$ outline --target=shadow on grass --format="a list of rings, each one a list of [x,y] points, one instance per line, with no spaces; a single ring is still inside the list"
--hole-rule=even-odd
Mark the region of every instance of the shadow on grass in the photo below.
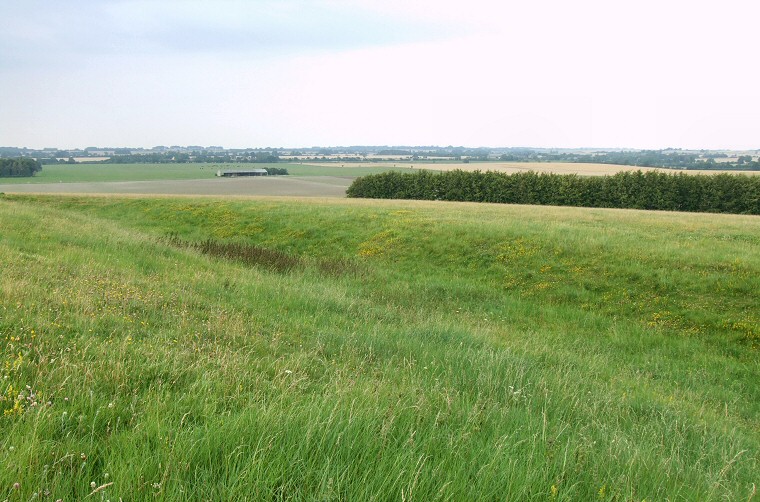
[[[222,242],[209,239],[199,242],[185,241],[176,234],[172,233],[163,238],[162,241],[176,248],[191,249],[207,255],[252,266],[259,266],[266,269],[279,272],[286,272],[297,268],[304,269],[313,264],[320,273],[332,276],[351,276],[356,277],[364,275],[357,264],[347,260],[333,259],[310,260],[306,258],[292,255],[278,250],[267,248],[250,243]]]

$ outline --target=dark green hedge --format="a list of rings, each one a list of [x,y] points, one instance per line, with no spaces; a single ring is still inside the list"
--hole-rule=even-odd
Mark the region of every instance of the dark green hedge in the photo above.
[[[32,176],[37,172],[39,172],[42,168],[41,163],[31,158],[0,158],[0,177],[25,177]]]
[[[266,168],[265,168],[269,175],[288,175],[288,171],[286,168],[268,167]]]
[[[438,174],[427,171],[408,173],[390,172],[357,178],[347,190],[348,197],[461,201],[615,208],[624,208],[745,214],[760,214],[760,176],[726,174],[708,175],[671,174],[651,171],[621,172],[611,176],[587,177],[575,175],[541,174],[533,172],[510,174],[494,172],[468,172],[457,170]]]

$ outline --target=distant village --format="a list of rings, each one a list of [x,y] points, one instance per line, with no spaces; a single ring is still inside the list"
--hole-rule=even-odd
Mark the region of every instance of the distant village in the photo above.
[[[0,147],[0,158],[31,158],[43,164],[76,163],[114,163],[118,164],[141,163],[264,163],[309,161],[332,162],[386,162],[390,161],[445,162],[559,162],[616,164],[649,167],[662,167],[678,169],[719,169],[760,170],[760,149],[743,151],[665,149],[659,150],[615,149],[573,149],[506,147],[483,147],[473,148],[458,146],[365,146],[286,148],[227,148],[220,146],[174,145],[148,148],[112,147],[88,147],[83,149]]]
[[[456,147],[384,147],[370,146],[286,148],[226,148],[219,146],[156,146],[151,148],[99,147],[90,147],[82,149],[70,149],[52,148],[34,149],[22,147],[0,147],[0,157],[31,157],[42,162],[111,162],[116,163],[151,162],[266,162],[310,160],[331,161],[412,160],[420,159],[439,160],[461,160],[467,158],[483,160],[497,160],[507,149],[474,148]]]
[[[240,162],[260,160],[265,162],[303,160],[367,161],[372,159],[383,160],[414,160],[418,159],[441,160],[461,160],[467,158],[481,160],[498,160],[503,155],[523,151],[544,151],[536,149],[514,148],[481,148],[425,146],[364,146],[289,148],[225,148],[221,146],[201,146],[195,145],[183,146],[173,145],[148,148],[106,147],[90,147],[82,149],[66,149],[49,147],[41,149],[10,147],[0,147],[0,157],[32,157],[38,160],[53,159],[66,161],[72,159],[76,162],[95,162],[123,158],[136,158],[148,159],[158,157],[175,162],[196,162],[200,159],[211,159],[215,162],[223,161]],[[549,149],[545,152],[558,152],[566,150]],[[579,152],[585,150],[573,150]]]

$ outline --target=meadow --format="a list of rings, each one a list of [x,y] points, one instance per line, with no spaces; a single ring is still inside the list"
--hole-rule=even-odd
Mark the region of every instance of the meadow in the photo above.
[[[191,500],[541,500],[671,501],[754,500],[760,479],[760,218],[748,216],[413,201],[87,197],[8,195],[0,196],[0,393],[0,499]]]

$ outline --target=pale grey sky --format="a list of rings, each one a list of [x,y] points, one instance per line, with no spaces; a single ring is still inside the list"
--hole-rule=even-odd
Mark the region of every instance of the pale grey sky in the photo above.
[[[0,0],[0,146],[57,147],[187,145],[221,145],[229,147],[340,145],[431,145],[760,149],[760,95],[757,34],[760,5],[755,1],[646,0],[628,1],[578,0],[490,1],[402,0],[101,1]]]

